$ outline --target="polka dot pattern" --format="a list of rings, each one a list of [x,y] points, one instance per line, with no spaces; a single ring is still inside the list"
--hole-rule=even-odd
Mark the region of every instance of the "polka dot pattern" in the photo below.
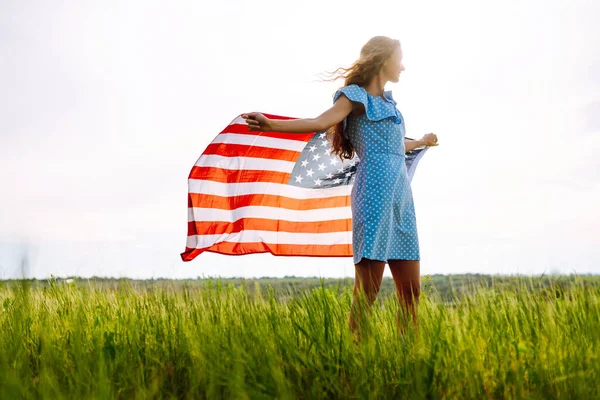
[[[383,96],[373,96],[357,85],[349,85],[337,91],[334,96],[334,103],[343,93],[350,101],[363,104],[366,112],[358,116],[348,115],[344,121],[344,133],[353,145],[360,161],[357,167],[354,183],[351,194],[353,258],[355,265],[363,258],[385,261],[392,259],[420,260],[420,253],[415,210],[412,192],[407,173],[404,142],[405,132],[404,120],[398,109],[390,91],[386,91]]]

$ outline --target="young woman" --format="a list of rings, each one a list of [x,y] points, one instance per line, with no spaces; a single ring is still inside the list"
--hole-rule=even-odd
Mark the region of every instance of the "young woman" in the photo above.
[[[403,54],[399,41],[383,36],[375,36],[362,47],[359,59],[349,68],[339,68],[333,73],[334,79],[345,78],[345,85],[334,94],[333,106],[316,118],[289,120],[270,120],[260,113],[241,114],[251,130],[299,133],[317,132],[327,130],[327,138],[332,144],[332,152],[342,159],[352,159],[355,153],[360,157],[351,194],[353,259],[355,266],[355,276],[354,297],[348,322],[353,332],[359,336],[363,310],[369,310],[379,291],[386,262],[389,266],[395,283],[398,299],[403,307],[397,316],[398,326],[402,333],[409,320],[409,310],[418,336],[417,309],[420,293],[420,253],[413,198],[405,161],[405,152],[420,146],[438,146],[437,136],[432,133],[426,134],[419,140],[404,141],[405,133],[404,119],[398,109],[390,91],[383,91],[387,82],[398,82],[401,72],[405,70],[402,61]],[[366,305],[360,302],[361,297],[366,299]]]

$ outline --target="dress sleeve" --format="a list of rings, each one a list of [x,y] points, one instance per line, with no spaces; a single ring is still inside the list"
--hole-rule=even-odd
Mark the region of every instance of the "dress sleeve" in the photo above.
[[[351,84],[353,85],[346,86],[340,89],[335,93],[333,102],[335,103],[343,93],[351,102],[357,102],[362,103],[366,110],[369,104],[369,101],[367,93],[364,89],[359,86],[355,84]]]
[[[350,101],[360,103],[364,106],[367,118],[372,121],[379,121],[388,118],[393,118],[396,124],[400,124],[402,121],[400,114],[396,107],[396,102],[391,95],[391,92],[386,92],[385,96],[387,100],[385,100],[380,97],[374,97],[367,93],[365,89],[355,84],[351,84],[340,89],[334,94],[334,104],[343,93]]]

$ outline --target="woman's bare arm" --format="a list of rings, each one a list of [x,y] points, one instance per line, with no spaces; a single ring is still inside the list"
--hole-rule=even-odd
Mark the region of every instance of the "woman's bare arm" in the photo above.
[[[405,150],[405,152],[409,152],[413,150],[418,147],[425,145],[425,142],[422,140],[404,140]]]
[[[242,114],[249,126],[249,130],[254,131],[266,131],[296,133],[306,133],[323,131],[341,122],[352,110],[352,103],[344,94],[335,102],[333,106],[315,118],[306,118],[290,120],[279,120],[269,119],[258,113],[254,113]]]
[[[417,140],[404,140],[405,152],[411,151],[418,147],[425,146],[429,147],[434,146],[439,146],[437,135],[433,133],[426,133],[421,139]]]

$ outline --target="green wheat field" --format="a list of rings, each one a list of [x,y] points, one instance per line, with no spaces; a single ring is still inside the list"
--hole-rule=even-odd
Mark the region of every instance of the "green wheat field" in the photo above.
[[[466,278],[453,283],[447,276],[434,279],[429,276],[422,278],[418,338],[411,329],[401,335],[394,319],[399,306],[393,290],[393,282],[387,278],[366,322],[364,339],[356,344],[347,322],[351,304],[353,279],[203,279],[184,281],[142,281],[89,279],[32,281],[28,280],[0,282],[0,399],[42,398],[53,399],[483,399],[600,399],[600,278],[573,276],[559,278],[545,277]]]

